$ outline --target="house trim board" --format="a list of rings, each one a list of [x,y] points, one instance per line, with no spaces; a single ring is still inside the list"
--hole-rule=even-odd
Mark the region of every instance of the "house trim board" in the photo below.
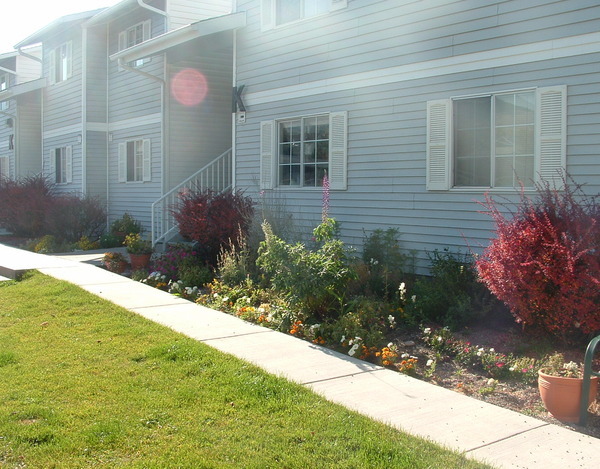
[[[245,100],[248,106],[256,105],[308,96],[388,84],[412,80],[499,67],[600,52],[600,31],[587,34],[485,51],[385,68],[319,80],[262,91],[246,93]]]

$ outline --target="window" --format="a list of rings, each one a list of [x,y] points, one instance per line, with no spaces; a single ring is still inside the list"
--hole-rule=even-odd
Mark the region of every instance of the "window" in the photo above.
[[[551,180],[556,184],[560,182],[560,171],[566,168],[566,140],[565,133],[566,87],[554,87],[508,92],[428,102],[427,169],[427,184],[429,190],[445,190],[451,187],[510,188],[517,187],[522,183],[530,188],[539,179]]]
[[[147,20],[129,28],[119,34],[119,51],[132,47],[151,38],[151,21]],[[139,59],[132,62],[129,65],[133,67],[137,67],[151,61],[150,57],[145,59]]]
[[[151,180],[151,163],[150,140],[144,140],[140,139],[124,142],[119,144],[119,163],[118,167],[119,175],[119,182],[142,182]]]
[[[271,189],[275,187],[321,187],[324,175],[328,174],[331,189],[346,189],[346,151],[347,115],[344,111],[334,113],[261,122],[261,189]]]
[[[49,77],[50,83],[58,83],[69,79],[72,75],[72,42],[70,41],[49,52]]]
[[[52,149],[50,153],[50,159],[51,171],[54,175],[55,184],[64,184],[72,182],[72,147],[69,146]]]
[[[327,13],[327,12],[347,7],[347,0],[262,0],[262,30],[271,29],[278,26]]]

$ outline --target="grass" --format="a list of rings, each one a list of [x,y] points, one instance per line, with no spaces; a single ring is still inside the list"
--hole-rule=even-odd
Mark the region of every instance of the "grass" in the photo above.
[[[486,467],[424,440],[404,434],[331,403],[300,386],[270,375],[251,365],[155,324],[69,284],[37,273],[25,275],[22,281],[0,282],[0,464],[1,468],[74,468],[78,467],[185,468],[329,468],[405,468]]]

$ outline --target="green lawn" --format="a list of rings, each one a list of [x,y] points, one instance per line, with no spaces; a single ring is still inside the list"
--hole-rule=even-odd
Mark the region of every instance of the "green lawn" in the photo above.
[[[0,282],[0,468],[136,467],[143,468],[429,468],[486,467],[420,439],[409,436],[330,403],[300,386],[270,375],[251,365],[155,324],[67,283],[34,272],[19,282]]]

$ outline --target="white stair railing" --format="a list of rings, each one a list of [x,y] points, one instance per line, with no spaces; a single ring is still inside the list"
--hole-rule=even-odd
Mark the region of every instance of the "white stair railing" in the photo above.
[[[201,191],[209,189],[217,192],[221,192],[230,189],[232,184],[232,150],[229,149],[214,160],[172,189],[152,204],[152,234],[151,238],[153,246],[161,242],[166,244],[171,239],[178,234],[177,224],[172,212],[177,206],[180,194],[189,191]]]

